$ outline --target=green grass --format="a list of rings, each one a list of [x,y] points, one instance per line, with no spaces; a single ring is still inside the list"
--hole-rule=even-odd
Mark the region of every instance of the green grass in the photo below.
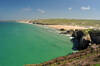
[[[100,64],[95,64],[92,66],[100,66]]]
[[[35,21],[40,23],[47,24],[59,24],[70,25],[74,25],[87,26],[100,26],[100,20],[82,20],[70,19],[39,19],[41,20],[37,20]]]

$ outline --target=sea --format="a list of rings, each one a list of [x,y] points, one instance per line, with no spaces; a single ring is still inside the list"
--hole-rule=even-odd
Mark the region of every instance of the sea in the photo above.
[[[50,28],[44,27],[46,26],[41,26],[37,25],[29,24],[14,22],[15,21],[11,22],[10,21],[8,22],[0,22],[0,66],[24,66],[26,64],[37,64],[41,63],[54,59],[58,57],[67,55],[73,52],[72,47],[73,45],[68,36],[62,35],[57,32],[57,30]]]

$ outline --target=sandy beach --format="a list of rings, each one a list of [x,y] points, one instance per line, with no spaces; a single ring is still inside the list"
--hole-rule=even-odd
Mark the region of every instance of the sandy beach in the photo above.
[[[33,24],[28,22],[31,20],[17,20],[16,22],[22,23],[31,24]]]
[[[81,29],[87,29],[89,28],[79,26],[75,26],[67,25],[47,25],[48,27],[58,29],[62,29],[62,28],[66,30],[70,30]]]
[[[45,25],[46,27],[53,28],[53,29],[65,29],[65,30],[75,30],[75,29],[78,29],[81,30],[81,29],[89,29],[87,27],[84,27],[84,26],[77,26],[77,25],[76,26],[73,26],[73,25]],[[18,20],[18,22],[20,22],[20,23],[27,23],[27,24],[32,24],[32,23],[29,23],[30,20]],[[39,23],[38,25],[40,25]],[[44,25],[43,25],[44,26]]]

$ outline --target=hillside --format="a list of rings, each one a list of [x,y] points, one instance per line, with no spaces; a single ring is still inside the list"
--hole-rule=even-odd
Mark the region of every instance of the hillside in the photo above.
[[[65,25],[74,25],[87,26],[93,26],[97,27],[100,26],[100,20],[85,20],[71,19],[41,19],[37,20],[31,21],[34,22],[45,24],[51,24],[56,25],[54,24],[58,25],[62,25],[60,24]]]

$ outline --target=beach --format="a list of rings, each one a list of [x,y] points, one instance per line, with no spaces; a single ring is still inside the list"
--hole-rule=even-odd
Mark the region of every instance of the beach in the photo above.
[[[88,27],[83,26],[71,25],[54,25],[56,24],[52,25],[47,24],[49,25],[44,24],[46,25],[42,25],[44,26],[55,29],[62,29],[69,30],[73,30],[80,29],[78,30],[88,29]],[[17,22],[30,24],[34,24],[29,22],[31,20],[18,20]],[[38,24],[36,25],[40,25],[42,24]]]
[[[67,25],[46,25],[51,28],[59,29],[72,30],[79,29],[79,30],[83,29],[87,29],[89,28],[79,26],[75,26]]]

